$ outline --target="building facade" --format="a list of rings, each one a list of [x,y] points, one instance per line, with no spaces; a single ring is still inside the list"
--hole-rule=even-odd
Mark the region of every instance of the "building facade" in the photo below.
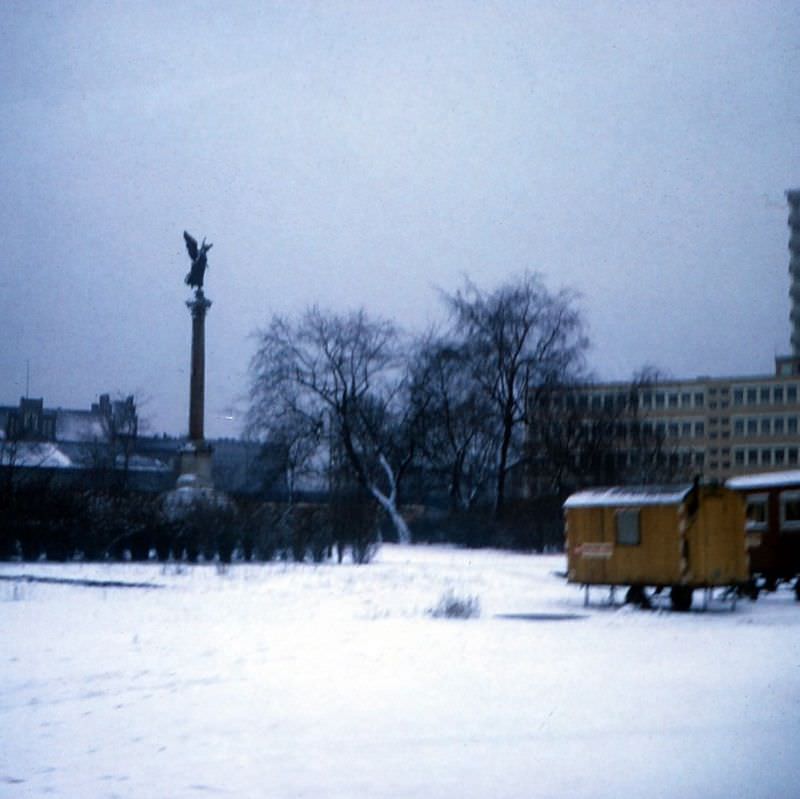
[[[567,483],[622,482],[701,478],[721,482],[734,475],[794,469],[800,465],[800,190],[786,192],[789,209],[791,355],[776,357],[774,374],[670,380],[658,379],[637,383],[602,383],[558,388],[530,411],[528,442],[531,492],[547,491],[546,485],[565,485],[559,474],[554,480],[560,452]]]
[[[788,223],[790,228],[790,237],[789,242],[790,260],[789,269],[791,281],[790,287],[791,309],[790,319],[792,326],[791,343],[795,369],[800,361],[800,190],[793,190],[786,193],[789,209]]]
[[[685,478],[700,475],[707,479],[721,481],[738,474],[796,468],[800,462],[800,372],[794,359],[778,359],[774,375],[667,380],[634,387],[628,383],[608,383],[573,388],[578,406],[591,410],[622,408],[614,418],[615,429],[611,439],[619,468],[635,475],[642,440],[651,448],[657,446],[665,473]],[[791,371],[785,375],[787,360],[793,361]]]
[[[93,403],[89,410],[81,410],[57,408],[46,408],[42,398],[21,398],[18,406],[0,406],[0,438],[9,441],[46,441],[63,443],[84,444],[92,442],[106,442],[115,437],[136,437],[138,430],[138,416],[133,396],[113,401],[108,394],[102,394],[97,403]]]

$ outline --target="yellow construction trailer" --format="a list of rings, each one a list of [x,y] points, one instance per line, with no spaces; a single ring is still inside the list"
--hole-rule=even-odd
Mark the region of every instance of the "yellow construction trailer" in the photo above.
[[[669,587],[673,608],[680,610],[689,610],[694,589],[725,586],[737,589],[748,582],[749,574],[745,526],[745,503],[735,492],[718,485],[703,486],[696,483],[676,486],[621,487],[586,490],[572,495],[564,502],[569,582],[584,585],[628,586],[628,601],[648,604],[648,587],[659,591]]]

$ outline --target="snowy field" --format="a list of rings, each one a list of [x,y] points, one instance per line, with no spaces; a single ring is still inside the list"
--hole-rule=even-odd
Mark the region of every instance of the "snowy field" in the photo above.
[[[125,588],[0,581],[0,797],[166,798],[205,796],[359,798],[639,797],[770,798],[800,796],[800,607],[788,589],[735,608],[713,603],[708,611],[685,614],[604,606],[608,593],[597,589],[587,610],[582,592],[559,577],[565,557],[384,546],[372,565],[235,565],[222,574],[213,566],[2,564],[0,577],[20,574],[156,584],[161,588]],[[428,612],[446,591],[480,598],[481,617],[467,620],[433,618]]]

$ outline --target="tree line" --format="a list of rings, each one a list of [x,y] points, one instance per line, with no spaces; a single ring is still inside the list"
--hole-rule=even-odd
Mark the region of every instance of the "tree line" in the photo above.
[[[453,293],[440,292],[445,322],[419,335],[408,334],[390,320],[379,318],[362,309],[342,313],[311,306],[292,318],[276,314],[256,334],[257,348],[251,364],[249,433],[280,446],[290,488],[316,482],[333,492],[344,487],[360,489],[385,511],[400,542],[412,537],[399,505],[435,500],[455,514],[482,509],[497,523],[508,515],[510,481],[536,463],[547,462],[564,477],[565,466],[557,451],[565,445],[555,433],[567,434],[563,419],[552,414],[554,396],[568,386],[589,381],[586,358],[589,342],[577,295],[568,289],[551,291],[538,274],[524,273],[486,291],[469,281]],[[539,427],[538,452],[531,452],[531,427]]]
[[[454,515],[482,513],[488,522],[500,525],[513,514],[509,483],[524,483],[529,500],[556,499],[550,503],[560,518],[560,500],[573,488],[595,484],[645,483],[685,477],[686,467],[669,448],[663,434],[641,421],[639,394],[663,378],[657,369],[644,366],[611,401],[596,407],[575,402],[578,392],[593,385],[587,361],[589,341],[577,294],[569,289],[550,290],[540,275],[526,272],[487,290],[468,280],[453,293],[440,292],[445,321],[417,336],[400,329],[393,321],[373,316],[364,309],[341,313],[312,305],[292,318],[276,314],[256,334],[257,347],[251,363],[249,433],[280,447],[290,492],[303,485],[316,484],[331,495],[358,490],[374,500],[390,519],[397,541],[409,541],[411,534],[400,504],[438,504]]]

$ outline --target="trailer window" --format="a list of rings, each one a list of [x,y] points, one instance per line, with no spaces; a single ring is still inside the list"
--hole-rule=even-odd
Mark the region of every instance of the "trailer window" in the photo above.
[[[767,502],[768,494],[753,494],[747,495],[746,502],[746,529],[749,531],[760,531],[766,529],[767,525]]]
[[[619,510],[616,514],[616,534],[617,544],[623,546],[637,546],[641,543],[640,538],[639,509],[633,510]]]
[[[800,530],[800,492],[796,491],[783,492],[780,499],[781,513],[781,526],[783,529],[796,530]]]

